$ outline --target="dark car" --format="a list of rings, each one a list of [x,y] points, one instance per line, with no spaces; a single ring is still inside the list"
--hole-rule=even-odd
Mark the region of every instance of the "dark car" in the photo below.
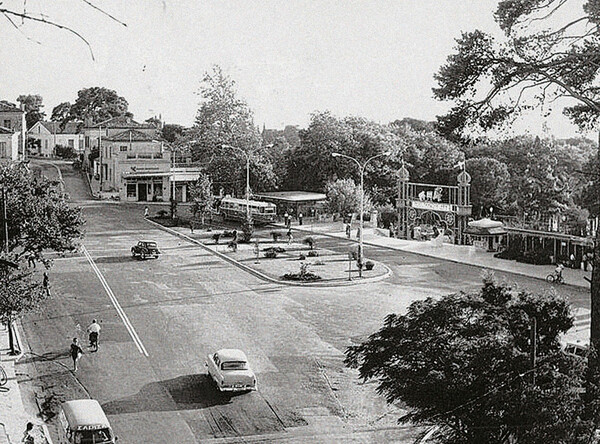
[[[151,257],[158,258],[161,253],[158,249],[156,242],[143,240],[138,242],[138,244],[132,247],[131,250],[132,256],[135,258],[145,259]]]

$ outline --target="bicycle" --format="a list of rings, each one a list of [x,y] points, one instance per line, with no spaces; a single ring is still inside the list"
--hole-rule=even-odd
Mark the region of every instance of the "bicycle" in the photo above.
[[[2,365],[0,365],[0,387],[1,387],[7,384],[8,380],[8,377]]]
[[[556,273],[552,273],[548,275],[547,275],[545,279],[547,282],[552,283],[563,284],[564,282],[564,278]]]

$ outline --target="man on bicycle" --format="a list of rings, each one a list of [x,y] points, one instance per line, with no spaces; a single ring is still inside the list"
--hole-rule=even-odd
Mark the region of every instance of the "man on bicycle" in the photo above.
[[[559,263],[556,268],[555,271],[556,276],[556,280],[560,282],[563,281],[562,272],[564,268],[563,264],[561,263]]]
[[[100,325],[97,322],[95,318],[89,326],[88,326],[87,330],[89,334],[89,339],[90,347],[94,346],[96,351],[98,348],[98,341],[99,333],[101,329]]]

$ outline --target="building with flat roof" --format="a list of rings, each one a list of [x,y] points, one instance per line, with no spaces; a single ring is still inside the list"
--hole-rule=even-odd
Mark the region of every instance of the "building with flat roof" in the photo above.
[[[318,213],[322,213],[325,206],[326,195],[322,193],[299,191],[279,191],[275,192],[263,192],[254,194],[254,199],[275,203],[277,206],[277,213],[281,215],[289,211],[296,216],[301,213],[307,217],[315,216]]]

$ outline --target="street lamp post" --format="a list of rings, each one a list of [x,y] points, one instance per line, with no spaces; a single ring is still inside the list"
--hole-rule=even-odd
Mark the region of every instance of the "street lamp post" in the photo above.
[[[223,144],[222,147],[227,148],[234,149],[240,151],[246,158],[246,215],[248,220],[250,220],[250,205],[249,201],[250,191],[249,174],[250,158],[248,154],[243,150],[241,148],[229,145]]]
[[[363,251],[363,237],[364,229],[363,224],[364,202],[364,174],[367,164],[372,160],[378,157],[388,156],[392,153],[388,151],[368,158],[362,165],[356,158],[343,154],[335,152],[331,153],[332,157],[343,157],[354,161],[358,166],[360,173],[360,203],[359,242],[358,262],[359,264],[359,277],[362,277]]]

